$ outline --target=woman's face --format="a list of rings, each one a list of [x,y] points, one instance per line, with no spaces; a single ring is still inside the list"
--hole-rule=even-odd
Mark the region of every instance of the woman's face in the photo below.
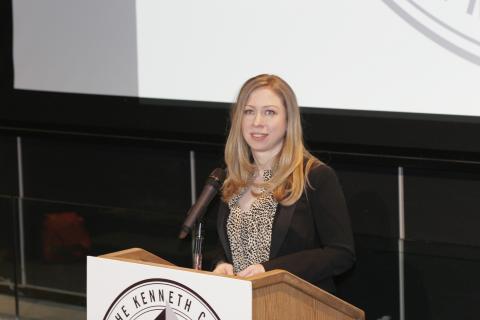
[[[254,90],[249,97],[243,110],[242,123],[242,133],[243,137],[251,149],[253,155],[261,155],[268,159],[270,159],[278,153],[282,148],[287,126],[286,110],[281,98],[275,92],[270,89],[265,87]]]

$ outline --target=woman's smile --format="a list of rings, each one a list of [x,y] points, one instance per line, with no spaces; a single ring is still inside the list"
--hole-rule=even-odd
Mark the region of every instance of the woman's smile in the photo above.
[[[262,141],[266,139],[268,135],[267,133],[252,133],[250,134],[254,140],[258,141]]]

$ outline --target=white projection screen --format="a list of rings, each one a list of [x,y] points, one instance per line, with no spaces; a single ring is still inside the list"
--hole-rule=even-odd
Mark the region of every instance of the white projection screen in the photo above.
[[[480,80],[480,0],[332,0],[328,1],[298,0],[231,1],[197,0],[171,1],[145,0],[81,0],[14,0],[13,4],[15,88],[21,89],[143,97],[148,98],[221,102],[232,102],[241,84],[251,76],[261,73],[278,74],[287,80],[296,91],[301,107],[475,116],[480,116],[478,96]]]

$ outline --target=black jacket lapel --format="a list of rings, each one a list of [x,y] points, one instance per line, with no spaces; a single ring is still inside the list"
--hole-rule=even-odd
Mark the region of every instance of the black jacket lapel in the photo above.
[[[220,205],[217,218],[217,227],[218,235],[228,261],[226,261],[232,263],[232,256],[230,248],[226,231],[226,228],[229,211],[228,205],[222,202]]]
[[[273,223],[272,229],[272,233],[270,253],[270,259],[276,257],[284,241],[289,228],[292,217],[295,210],[296,203],[290,206],[286,207],[279,204],[277,210],[276,216]]]

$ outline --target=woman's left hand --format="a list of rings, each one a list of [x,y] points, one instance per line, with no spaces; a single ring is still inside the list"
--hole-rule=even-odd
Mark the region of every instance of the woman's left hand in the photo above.
[[[249,266],[237,274],[238,276],[243,277],[248,277],[256,275],[265,272],[265,270],[262,264],[255,264]]]

